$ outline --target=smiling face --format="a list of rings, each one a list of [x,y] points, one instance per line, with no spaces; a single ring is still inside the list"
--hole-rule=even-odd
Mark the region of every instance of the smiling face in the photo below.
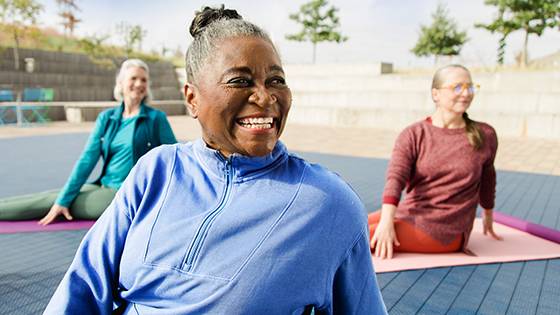
[[[445,112],[456,115],[462,115],[469,107],[474,97],[474,94],[469,92],[467,88],[463,89],[461,93],[457,95],[451,87],[461,84],[472,85],[472,80],[469,72],[462,68],[458,67],[451,67],[443,70],[440,76],[441,80],[437,87],[432,89],[432,97],[437,107]]]
[[[149,78],[146,72],[143,68],[134,66],[126,69],[121,83],[123,96],[125,102],[139,102],[146,97],[147,93],[148,83]]]
[[[192,115],[198,119],[202,127],[203,138],[208,146],[217,150],[227,157],[233,153],[249,156],[262,156],[270,153],[275,146],[283,130],[291,104],[291,92],[287,85],[279,57],[271,44],[263,39],[254,37],[235,37],[219,41],[214,55],[209,58],[201,69],[195,83],[188,83],[185,87],[186,102]]]

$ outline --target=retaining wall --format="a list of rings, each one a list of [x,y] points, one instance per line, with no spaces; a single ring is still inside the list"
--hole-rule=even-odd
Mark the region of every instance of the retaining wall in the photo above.
[[[350,66],[346,69],[340,70],[342,66],[317,65],[321,71],[307,71],[310,66],[286,65],[285,69],[289,85],[293,94],[293,103],[289,118],[291,122],[317,125],[371,127],[394,130],[400,130],[410,124],[431,114],[434,108],[430,95],[431,75],[382,74],[367,67]],[[474,119],[488,122],[495,127],[500,135],[504,136],[560,139],[560,71],[543,72],[473,73],[473,81],[480,84],[481,88],[469,110],[470,116]]]
[[[26,49],[20,49],[20,71],[14,71],[13,48],[2,48],[0,52],[0,87],[18,90],[28,87],[54,88],[54,101],[112,101],[112,93],[115,82],[115,75],[119,68],[108,68],[98,64],[88,56],[84,54],[45,51]],[[176,100],[181,99],[182,95],[174,67],[171,63],[162,61],[147,63],[150,69],[151,87],[155,100]],[[25,58],[35,58],[33,74],[25,71]],[[114,58],[114,63],[118,65],[122,62],[123,58]]]

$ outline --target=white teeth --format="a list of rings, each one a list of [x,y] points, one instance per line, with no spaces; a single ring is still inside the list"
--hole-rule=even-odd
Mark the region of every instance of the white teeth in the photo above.
[[[272,128],[272,124],[248,124],[243,126],[250,129],[268,129]]]
[[[273,118],[271,117],[258,117],[256,118],[247,118],[240,120],[241,123],[246,124],[272,124],[273,122]]]
[[[238,121],[239,124],[246,128],[253,129],[268,129],[272,128],[274,120],[272,117],[253,117],[251,118],[246,118],[239,120]]]

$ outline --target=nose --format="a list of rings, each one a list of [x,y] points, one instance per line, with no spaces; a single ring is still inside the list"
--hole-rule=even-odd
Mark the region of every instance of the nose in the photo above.
[[[277,98],[274,94],[270,93],[265,86],[256,86],[255,89],[249,98],[249,102],[253,103],[261,107],[265,107],[270,106],[276,103],[277,102]]]

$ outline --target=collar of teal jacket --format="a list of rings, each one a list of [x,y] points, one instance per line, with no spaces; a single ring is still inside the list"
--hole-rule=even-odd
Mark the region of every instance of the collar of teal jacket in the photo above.
[[[109,118],[113,120],[121,120],[124,109],[124,101],[117,107],[116,107],[112,114]],[[138,116],[139,118],[142,117],[144,118],[147,117],[147,107],[144,102],[143,100],[140,104],[140,110]]]

